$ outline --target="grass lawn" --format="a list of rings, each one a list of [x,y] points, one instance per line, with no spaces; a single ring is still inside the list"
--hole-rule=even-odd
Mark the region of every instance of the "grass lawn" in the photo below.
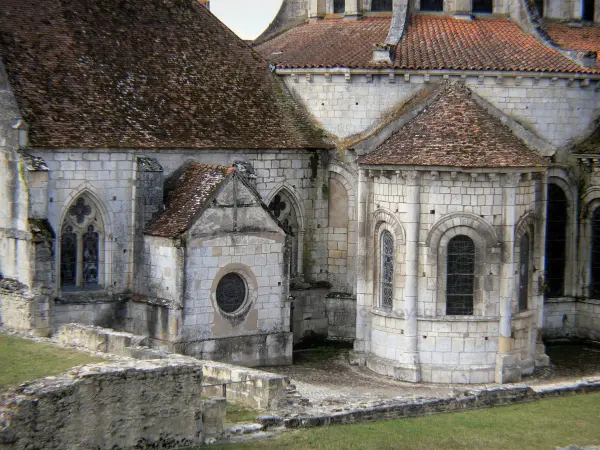
[[[43,377],[62,373],[74,366],[89,363],[100,362],[104,360],[85,353],[66,349],[50,344],[40,343],[18,337],[0,334],[0,389],[2,389],[28,381]]]
[[[514,449],[550,449],[572,445],[600,445],[600,393],[543,400],[533,403],[456,413],[441,414],[433,416],[385,421],[354,425],[342,425],[287,432],[275,437],[218,447],[230,449],[238,448],[331,449]]]
[[[227,401],[226,410],[226,421],[229,423],[255,422],[257,417],[262,414],[261,412],[248,406],[241,404],[233,402]]]

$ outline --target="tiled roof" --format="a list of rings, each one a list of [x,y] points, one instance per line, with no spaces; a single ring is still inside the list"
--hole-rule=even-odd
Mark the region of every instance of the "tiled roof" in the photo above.
[[[209,165],[193,162],[188,162],[169,181],[169,185],[173,187],[167,194],[165,211],[148,225],[144,233],[156,236],[169,237],[176,237],[188,229],[192,221],[202,210],[213,194],[234,170],[232,167]]]
[[[419,114],[372,152],[359,159],[360,164],[373,165],[406,165],[443,166],[475,168],[543,167],[547,165],[543,158],[530,149],[496,118],[492,116],[470,96],[470,91],[462,85],[458,84],[443,83],[437,91],[433,93],[437,98]]]
[[[600,25],[596,24],[583,24],[579,27],[575,27],[562,23],[545,23],[547,32],[554,42],[564,48],[569,50],[596,51],[600,55]],[[596,63],[600,69],[600,57]]]
[[[0,55],[24,117],[30,126],[30,145],[47,147],[116,148],[321,148],[330,146],[289,93],[281,81],[269,71],[268,63],[194,0],[2,0],[0,10]]]
[[[558,72],[590,72],[560,53],[520,30],[516,24],[506,19],[463,20],[445,16],[417,15],[411,18],[407,31],[397,47],[394,63],[372,63],[373,44],[384,43],[390,24],[390,18],[368,18],[357,21],[345,21],[341,19],[325,20],[296,27],[258,46],[257,50],[279,68],[332,68],[336,67],[363,68],[431,69],[484,70]]]

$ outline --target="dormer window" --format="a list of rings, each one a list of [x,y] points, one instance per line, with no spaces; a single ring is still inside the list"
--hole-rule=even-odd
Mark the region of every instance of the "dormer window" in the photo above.
[[[493,0],[473,0],[472,3],[472,12],[475,13],[490,13],[490,15],[493,11]]]
[[[583,4],[582,19],[585,21],[594,21],[595,17],[595,1],[593,0],[583,0]]]
[[[332,11],[336,14],[343,14],[345,11],[345,0],[334,0],[334,11]]]
[[[421,0],[421,8],[420,6],[421,11],[426,11],[439,12],[443,11],[443,0]]]
[[[371,10],[375,12],[391,12],[393,8],[393,0],[373,0]]]

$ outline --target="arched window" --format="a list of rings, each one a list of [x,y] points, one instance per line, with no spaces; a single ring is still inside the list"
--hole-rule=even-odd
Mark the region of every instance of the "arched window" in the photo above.
[[[386,308],[392,308],[393,304],[394,263],[394,241],[393,237],[389,231],[385,230],[381,233],[380,242],[380,251],[381,255],[380,266],[380,306]]]
[[[103,230],[103,226],[100,214],[94,204],[85,196],[80,196],[68,210],[61,228],[60,275],[60,283],[63,288],[95,288],[100,286],[102,274],[102,262],[101,253]]]
[[[292,245],[290,259],[290,276],[295,277],[299,275],[298,265],[299,253],[299,243],[298,239],[299,235],[299,219],[291,197],[282,190],[275,195],[269,204],[269,208],[273,214],[280,222],[292,238]]]
[[[600,207],[596,208],[592,217],[592,242],[591,265],[590,295],[596,297],[600,296]]]
[[[443,11],[443,0],[421,0],[421,5],[420,7],[421,11],[435,11],[433,12]]]
[[[473,0],[472,3],[472,11],[475,13],[492,13],[493,11],[493,0]]]
[[[595,11],[595,0],[583,0],[583,4],[582,19],[586,21],[594,21]]]
[[[547,212],[546,227],[545,278],[547,288],[546,293],[548,297],[559,297],[563,295],[564,289],[564,280],[566,264],[566,243],[567,209],[568,205],[565,193],[557,184],[548,184],[548,191]]]
[[[530,240],[528,234],[525,234],[521,237],[519,251],[520,251],[519,260],[519,286],[518,301],[519,311],[523,311],[528,309],[528,294],[529,282],[530,260]]]
[[[343,14],[345,11],[345,0],[334,0],[334,13],[337,14]]]
[[[373,0],[372,2],[371,11],[387,12],[392,11],[393,5],[393,0]]]
[[[475,273],[475,246],[473,240],[467,236],[461,235],[452,238],[448,243],[447,266],[446,293],[446,315],[473,315],[473,305]]]

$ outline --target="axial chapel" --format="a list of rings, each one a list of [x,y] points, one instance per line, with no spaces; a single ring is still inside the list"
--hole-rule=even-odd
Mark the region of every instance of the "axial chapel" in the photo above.
[[[600,4],[592,0],[286,0],[266,32],[250,44],[235,36],[200,0],[3,0],[0,24],[0,327],[47,337],[69,322],[93,325],[144,335],[152,347],[246,366],[291,365],[293,345],[315,336],[352,342],[351,363],[363,365],[377,373],[412,382],[475,383],[512,382],[550,363],[543,343],[559,339],[600,341]]]

